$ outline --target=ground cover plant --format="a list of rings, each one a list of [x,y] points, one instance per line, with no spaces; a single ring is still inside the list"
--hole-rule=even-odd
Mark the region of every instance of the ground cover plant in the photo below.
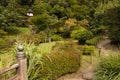
[[[106,57],[106,56],[101,58],[99,62],[99,64],[97,68],[96,73],[94,80],[120,80],[120,55],[118,54],[112,54],[110,55]]]

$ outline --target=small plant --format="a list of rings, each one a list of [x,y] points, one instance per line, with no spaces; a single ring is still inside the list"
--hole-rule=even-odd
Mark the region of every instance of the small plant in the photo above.
[[[83,55],[88,55],[95,54],[95,48],[96,47],[92,46],[85,45],[81,47],[81,52],[82,50]]]
[[[59,35],[53,35],[52,37],[52,41],[60,41],[64,39]]]

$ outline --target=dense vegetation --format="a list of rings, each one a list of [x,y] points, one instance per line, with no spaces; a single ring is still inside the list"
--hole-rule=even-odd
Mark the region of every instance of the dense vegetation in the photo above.
[[[14,30],[11,31],[15,31],[13,28],[14,27],[28,27],[30,24],[34,29],[34,31],[38,34],[40,34],[40,36],[36,35],[35,40],[32,41],[34,41],[39,39],[38,43],[51,41],[61,40],[72,37],[78,39],[80,43],[85,43],[86,41],[87,40],[92,38],[97,35],[103,34],[106,30],[108,30],[110,37],[110,38],[114,44],[118,44],[120,43],[119,34],[119,12],[120,8],[119,7],[120,3],[119,0],[84,0],[80,1],[76,0],[1,0],[0,7],[0,32],[0,39],[4,37],[6,34],[10,34],[8,28],[10,29],[10,28]],[[30,18],[26,14],[29,9],[32,9],[34,14],[34,16]],[[84,31],[81,31],[81,28],[84,28]],[[89,34],[91,35],[86,36],[84,35]],[[80,37],[80,36],[84,36],[85,37]],[[25,37],[29,37],[29,34],[28,36]],[[73,35],[76,34],[78,35]],[[82,38],[83,40],[80,39]]]
[[[23,45],[25,46],[25,51],[27,56],[28,76],[29,80],[52,80],[57,78],[64,74],[69,73],[75,72],[79,67],[81,63],[81,54],[79,49],[77,45],[73,42],[69,42],[63,43],[64,42],[61,42],[57,43],[52,43],[50,44],[48,43],[37,46],[36,46],[32,43],[33,44],[28,44],[24,43]],[[14,48],[9,51],[2,52],[2,54],[0,54],[0,68],[8,67],[14,63],[15,63],[15,55],[17,51],[16,50],[16,46],[18,46],[18,44],[14,46]],[[10,76],[15,73],[14,71],[3,75],[0,75],[1,78],[5,79],[9,77]],[[5,56],[7,57],[2,57]],[[62,49],[62,53],[61,51]],[[10,64],[7,64],[8,63]]]
[[[28,59],[28,72],[29,80],[35,80],[39,79],[44,80],[51,80],[55,79],[64,74],[73,72],[77,70],[79,68],[82,54],[90,56],[92,53],[92,55],[96,54],[96,46],[100,39],[102,35],[108,35],[110,39],[112,44],[119,46],[120,42],[120,2],[119,0],[0,0],[0,68],[7,67],[14,63],[16,49],[13,49],[19,44],[23,44],[25,47],[26,54]],[[117,56],[112,57],[102,58],[98,69],[101,72],[97,72],[96,76],[95,79],[98,80],[108,79],[119,78],[120,73],[113,69],[115,68],[119,69],[119,67],[114,65],[116,61],[117,66],[119,64]],[[31,17],[26,15],[28,11],[32,11],[34,15]],[[14,74],[14,71],[1,76],[6,79],[6,75],[11,76],[9,75]],[[111,63],[109,66],[109,61],[114,61],[113,64]],[[12,61],[8,64],[5,64],[9,62],[6,61]],[[77,40],[78,44],[74,44]],[[72,38],[73,42],[70,41]],[[104,76],[105,77],[100,77],[100,76]],[[108,67],[106,66],[108,63]],[[10,49],[12,48],[13,50]],[[5,56],[7,57],[2,57]],[[104,69],[106,70],[101,70]],[[112,69],[113,71],[110,70]]]

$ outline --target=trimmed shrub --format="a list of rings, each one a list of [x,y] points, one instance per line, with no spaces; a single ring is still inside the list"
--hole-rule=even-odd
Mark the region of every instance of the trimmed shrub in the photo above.
[[[81,47],[81,52],[82,50],[83,55],[88,55],[95,54],[95,48],[96,47],[92,46],[85,45]]]
[[[54,80],[64,74],[69,73],[75,72],[79,68],[81,59],[80,57],[80,53],[76,46],[77,45],[75,45],[71,43],[56,43],[56,45],[54,47],[52,52],[44,57],[43,58],[42,60],[44,64],[43,65],[43,70],[41,70],[41,76],[39,77],[43,78],[47,76],[48,76],[48,80]]]
[[[53,35],[52,37],[52,41],[60,41],[64,39],[59,35],[55,34],[57,35]]]
[[[110,55],[107,57],[106,56],[101,58],[99,62],[99,64],[97,68],[94,80],[120,80],[120,55],[118,54],[116,54],[112,55],[114,54]]]
[[[91,32],[84,28],[80,28],[82,29],[72,31],[71,36],[73,38],[78,40],[80,44],[85,44],[85,41],[91,39],[93,36],[92,32]]]

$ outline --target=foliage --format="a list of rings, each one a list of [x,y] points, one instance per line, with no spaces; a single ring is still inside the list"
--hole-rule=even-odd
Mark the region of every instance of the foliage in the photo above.
[[[119,59],[120,55],[118,54],[112,54],[107,57],[106,56],[101,58],[99,62],[99,64],[96,71],[95,79],[93,80],[120,80],[120,71],[119,73],[120,69],[120,57]]]
[[[32,6],[34,4],[35,0],[17,0],[18,3],[22,6]]]
[[[64,74],[73,72],[77,70],[79,68],[80,64],[80,59],[81,61],[79,50],[77,50],[75,45],[72,43],[56,43],[56,44],[52,50],[52,52],[44,57],[43,56],[43,60],[42,61],[44,62],[43,66],[43,70],[41,70],[41,76],[39,77],[43,78],[47,76],[48,76],[48,80],[52,80],[57,78]]]
[[[82,6],[78,5],[74,5],[72,6],[71,7],[72,11],[73,9],[74,17],[77,18],[79,20],[80,20],[84,19],[87,15],[89,11],[88,9],[90,9],[85,5],[80,5]]]
[[[42,43],[37,46],[37,49],[41,51],[39,52],[43,54],[44,55],[48,55],[46,54],[51,53],[52,49],[52,48],[56,43],[57,42],[52,42],[50,43]]]
[[[86,44],[89,45],[97,45],[98,41],[99,43],[100,36],[97,36],[89,40],[86,40]]]
[[[0,30],[0,37],[1,37],[7,34],[8,33],[2,30]]]
[[[120,29],[116,27],[117,28],[112,28],[112,30],[110,30],[110,32],[109,36],[111,40],[111,43],[114,44],[119,45],[120,43],[119,31]]]
[[[81,52],[82,50],[83,55],[92,55],[90,54],[94,55],[95,53],[96,48],[93,46],[92,46],[85,45],[81,47]]]
[[[8,27],[4,29],[8,34],[12,35],[16,35],[22,33],[29,33],[31,31],[27,28],[22,27],[10,26],[12,27]]]
[[[60,41],[64,39],[59,35],[53,35],[52,37],[52,41]]]
[[[47,36],[46,33],[42,31],[37,34],[25,33],[23,33],[19,34],[16,38],[16,41],[20,43],[25,43],[23,42],[30,43],[32,42],[37,45],[41,43],[48,42],[47,38],[46,40]]]
[[[50,48],[50,49],[53,47],[48,47],[48,43],[44,45],[44,44],[38,46],[38,47],[33,44],[34,43],[30,43],[28,44],[25,43],[23,44],[25,49],[24,48],[27,57],[28,75],[29,80],[43,80],[50,79],[48,80],[54,79],[62,75],[63,74],[76,71],[79,68],[80,64],[80,58],[81,60],[79,50],[76,49],[76,46],[71,43],[65,44],[64,43],[56,44],[52,50],[52,51],[47,49],[46,52],[42,50],[45,50],[43,49],[47,47]],[[7,67],[13,64],[14,62],[15,64],[15,55],[17,51],[16,48],[19,44],[17,43],[11,51],[5,54],[5,52],[2,52],[2,54],[0,54],[0,68]],[[8,64],[5,63],[7,62],[10,61],[10,63]],[[7,74],[11,75],[14,73],[9,73]],[[60,52],[61,48],[64,51]],[[52,43],[53,46],[56,43]],[[3,76],[2,76],[0,77],[7,78]],[[51,44],[49,44],[49,46],[51,46]],[[5,57],[2,56],[7,56]],[[56,48],[57,46],[57,50]],[[9,55],[10,54],[12,55]],[[45,46],[46,45],[46,47]]]
[[[29,29],[28,28],[16,27],[8,27],[4,30],[6,31],[0,30],[1,31],[0,34],[0,49],[2,49],[12,47],[12,46],[16,41],[18,37],[16,39],[16,35],[25,33],[29,33]],[[23,38],[23,40],[24,40],[24,39]]]
[[[119,17],[120,5],[119,7],[120,3],[119,0],[109,0],[111,1],[106,0],[105,1],[103,4],[102,2],[98,4],[100,5],[96,8],[96,11],[94,15],[95,16],[95,20],[93,20],[94,22],[93,26],[94,24],[95,28],[97,25],[97,27],[101,27],[101,25],[108,26],[109,28],[109,29],[110,35],[109,33],[111,41],[111,42],[115,44],[119,44],[120,42],[120,40],[118,35],[119,35],[118,31],[119,33],[119,27],[120,15]]]
[[[10,51],[8,49],[6,50],[2,50],[4,51],[0,50],[0,69],[6,68],[10,66],[14,63],[15,63],[15,51],[14,50]],[[6,80],[4,79],[6,79],[12,75],[16,74],[15,73],[15,70],[11,71],[7,73],[0,75],[0,79]],[[10,50],[11,50],[11,49],[10,48]]]
[[[80,28],[82,29],[72,31],[71,36],[73,38],[78,40],[80,44],[84,44],[86,40],[88,40],[92,38],[93,36],[92,32],[91,32],[84,28]]]
[[[97,35],[101,35],[105,33],[105,31],[109,29],[109,26],[99,26],[100,27],[96,28],[98,27],[91,29],[92,32]]]
[[[13,8],[9,9],[3,7],[3,9],[0,15],[1,15],[0,18],[0,27],[7,28],[5,27],[12,26],[19,25],[19,22],[21,22],[19,17],[19,13],[18,13],[13,10],[11,9]]]
[[[16,39],[17,42],[22,43],[26,43],[24,42],[29,43],[34,42],[35,43],[39,43],[39,39],[37,34],[32,35],[28,33],[25,34],[25,33],[18,35]]]

